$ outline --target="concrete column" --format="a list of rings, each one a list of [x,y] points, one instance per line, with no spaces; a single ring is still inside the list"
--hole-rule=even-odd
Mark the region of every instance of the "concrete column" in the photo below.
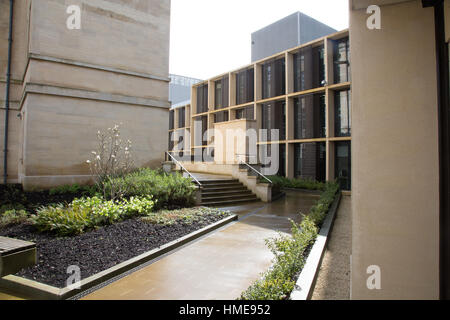
[[[285,57],[286,73],[285,71],[286,77],[286,94],[289,94],[294,92],[294,65],[293,54],[287,53],[286,51]]]

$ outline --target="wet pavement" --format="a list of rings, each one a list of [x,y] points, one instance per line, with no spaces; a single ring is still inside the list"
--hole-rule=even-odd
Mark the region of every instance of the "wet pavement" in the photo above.
[[[228,225],[172,253],[137,271],[86,296],[82,299],[94,299],[107,300],[111,299],[156,300],[195,300],[236,299],[251,283],[259,278],[261,273],[265,271],[270,267],[273,256],[265,244],[265,239],[276,236],[279,231],[286,233],[290,232],[291,224],[289,219],[299,222],[301,218],[300,212],[307,213],[312,205],[316,202],[319,196],[315,194],[292,191],[287,191],[286,196],[272,203],[254,202],[233,207],[222,207],[239,215],[240,221]]]

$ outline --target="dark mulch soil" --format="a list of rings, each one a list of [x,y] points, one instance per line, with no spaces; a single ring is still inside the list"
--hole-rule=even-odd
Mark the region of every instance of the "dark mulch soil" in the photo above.
[[[128,220],[73,237],[59,238],[49,234],[40,234],[30,225],[24,224],[13,226],[0,230],[0,236],[4,236],[14,238],[31,241],[37,243],[38,264],[30,268],[21,271],[16,275],[61,288],[66,286],[66,282],[69,276],[66,269],[72,265],[80,266],[82,279],[88,277],[160,246],[195,231],[224,218],[225,216],[205,215],[201,221],[190,224],[178,223],[166,226],[150,224],[142,221],[138,218]]]

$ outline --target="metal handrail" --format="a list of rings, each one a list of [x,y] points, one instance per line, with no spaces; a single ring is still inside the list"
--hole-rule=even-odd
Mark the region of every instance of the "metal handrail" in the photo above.
[[[201,188],[202,186],[202,185],[189,171],[174,157],[168,152],[165,153],[178,165],[197,183]]]
[[[273,184],[273,182],[268,178],[260,172],[251,166],[251,165],[244,161],[240,160],[238,160],[239,162],[239,164],[243,164],[250,168],[252,170],[260,176],[266,180],[271,184]],[[242,156],[250,157],[250,155],[238,154],[235,155],[238,156]]]

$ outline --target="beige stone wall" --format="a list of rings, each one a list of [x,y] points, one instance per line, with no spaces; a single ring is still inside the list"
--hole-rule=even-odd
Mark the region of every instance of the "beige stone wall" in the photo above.
[[[16,0],[14,14],[14,36],[13,49],[8,158],[8,182],[14,182],[18,180],[28,187],[47,187],[68,183],[89,181],[89,170],[85,162],[95,145],[96,132],[112,126],[117,123],[123,123],[123,135],[133,141],[137,166],[160,167],[167,145],[168,115],[168,74],[170,15],[170,1],[164,0],[75,0],[70,2],[57,0]],[[9,1],[1,1],[0,8],[0,145],[3,151],[4,106],[9,8]],[[66,29],[67,5],[81,5],[81,30],[70,30]],[[2,154],[0,168],[2,172],[3,158]]]
[[[160,167],[166,145],[166,139],[158,139],[161,131],[167,132],[167,110],[162,108],[155,108],[81,99],[35,94],[27,94],[24,110],[27,129],[24,138],[25,148],[23,173],[24,177],[40,177],[46,179],[53,176],[76,176],[90,175],[89,167],[86,162],[92,156],[91,151],[96,150],[97,144],[96,136],[98,130],[104,131],[116,124],[121,124],[121,131],[123,140],[132,140],[135,163],[136,167]],[[36,186],[35,183],[27,183],[31,185]]]
[[[168,61],[169,43],[168,38],[170,30],[170,1],[160,0],[141,0],[137,1],[111,0],[75,0],[70,2],[58,0],[32,0],[32,13],[30,43],[30,49],[31,53],[106,66],[164,77],[168,76]],[[66,9],[69,4],[80,5],[82,12],[82,21],[81,30],[67,30],[66,25]]]
[[[350,22],[350,31],[352,62],[352,167],[352,210],[353,214],[352,277],[352,299],[437,299],[439,295],[439,194],[437,92],[433,8],[422,9],[421,1],[389,1],[391,5],[381,6],[382,30],[370,30],[366,28],[367,15],[364,8],[358,8],[359,1],[351,1]],[[381,269],[381,290],[369,290],[366,285],[368,275],[366,271],[370,265],[378,265]],[[375,5],[381,1],[371,1]]]

